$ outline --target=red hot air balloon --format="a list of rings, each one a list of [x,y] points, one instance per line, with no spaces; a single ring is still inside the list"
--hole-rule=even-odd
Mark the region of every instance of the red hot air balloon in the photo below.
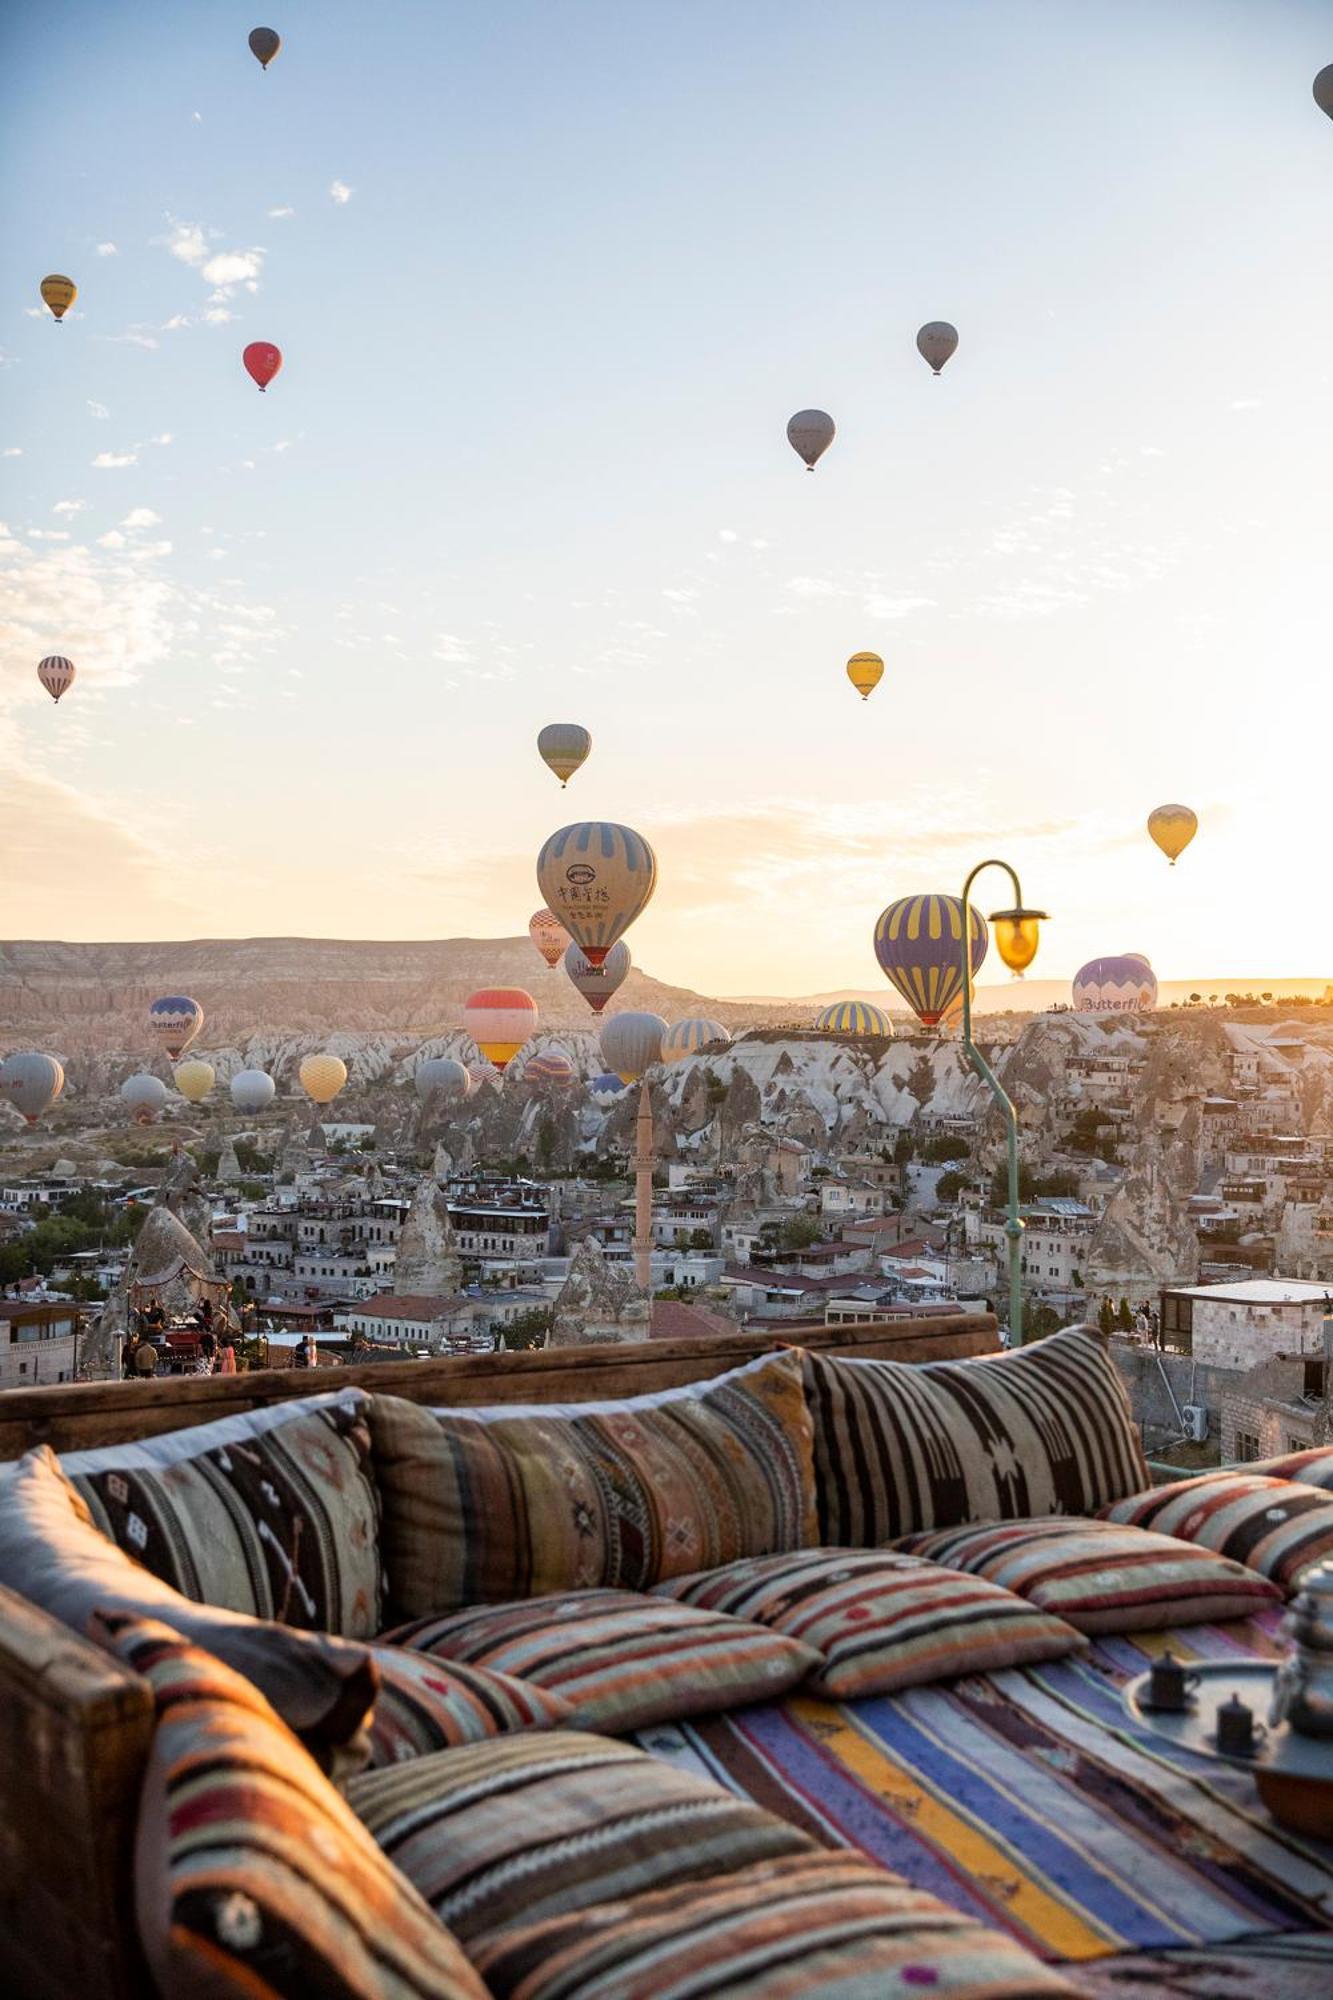
[[[283,357],[280,349],[270,342],[258,341],[249,344],[243,351],[243,365],[262,393],[279,372],[283,364]]]

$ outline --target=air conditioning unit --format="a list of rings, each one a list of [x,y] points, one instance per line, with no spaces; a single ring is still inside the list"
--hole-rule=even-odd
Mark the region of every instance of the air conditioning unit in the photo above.
[[[1209,1428],[1207,1407],[1199,1405],[1185,1405],[1182,1412],[1187,1436],[1191,1442],[1202,1443],[1207,1439]]]

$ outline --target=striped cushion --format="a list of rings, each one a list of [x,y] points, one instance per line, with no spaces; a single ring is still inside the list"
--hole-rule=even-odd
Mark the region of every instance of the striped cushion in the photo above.
[[[1333,1492],[1333,1446],[1317,1446],[1250,1463],[1243,1468],[1248,1473],[1284,1478]]]
[[[533,1923],[520,1923],[472,1952],[495,2000],[715,2000],[878,2000],[921,1992],[969,2000],[1044,2000],[1081,1991],[1018,1945],[861,1859],[814,1853],[740,1868],[709,1888],[688,1883]]]
[[[414,1618],[472,1605],[583,1587],[646,1588],[660,1579],[756,1554],[802,1546],[815,1540],[810,1418],[803,1393],[800,1357],[794,1352],[766,1356],[713,1380],[619,1402],[542,1408],[431,1411],[394,1397],[375,1397],[372,1412],[377,1474],[383,1499],[385,1564],[396,1618]]]
[[[1086,1633],[1110,1633],[1248,1617],[1281,1598],[1276,1586],[1232,1561],[1159,1534],[1107,1522],[1043,1519],[1003,1522],[908,1537],[898,1546],[934,1561],[979,1575],[1016,1593]]]
[[[371,1770],[456,1746],[474,1743],[510,1732],[551,1729],[569,1721],[570,1706],[556,1694],[481,1667],[456,1662],[445,1663],[388,1643],[370,1648],[381,1678],[370,1723]]]
[[[154,1574],[194,1601],[346,1637],[369,1638],[383,1623],[377,1497],[370,1469],[368,1398],[357,1389],[306,1398],[135,1442],[66,1455],[61,1463],[105,1533]]]
[[[1102,1339],[1093,1331],[1075,1327],[1013,1352],[957,1362],[911,1364],[805,1355],[806,1383],[814,1418],[814,1451],[822,1541],[836,1546],[875,1546],[912,1532],[976,1521],[1025,1518],[1055,1513],[1083,1516],[1148,1484],[1148,1473],[1125,1392]]]
[[[627,1591],[595,1590],[568,1595],[557,1594],[417,1621],[387,1635],[393,1644],[427,1653],[437,1660],[471,1662],[556,1692],[569,1703],[573,1725],[617,1734],[694,1714],[774,1698],[801,1681],[820,1661],[815,1650],[763,1627]]]
[[[384,1851],[470,1952],[521,1913],[526,1925],[653,1888],[708,1878],[752,1862],[816,1851],[811,1837],[713,1783],[606,1737],[563,1731],[538,1737],[506,1738],[352,1780],[347,1798]]]
[[[760,1624],[818,1649],[823,1662],[804,1683],[810,1691],[839,1699],[882,1693],[940,1679],[1059,1658],[1088,1643],[1071,1627],[989,1582],[907,1556],[884,1552],[822,1549],[753,1559],[658,1586],[656,1593]]]
[[[1151,1488],[1103,1510],[1105,1519],[1142,1526],[1225,1556],[1274,1581],[1288,1594],[1296,1588],[1305,1570],[1333,1554],[1333,1494],[1286,1479],[1246,1473],[1221,1472]]]
[[[105,1637],[122,1659],[152,1684],[159,1713],[141,1796],[135,1879],[140,1937],[162,1995],[252,1996],[252,2000],[414,2000],[485,2000],[485,1989],[454,1939],[399,1873],[254,1687],[213,1658],[153,1621],[111,1618]]]

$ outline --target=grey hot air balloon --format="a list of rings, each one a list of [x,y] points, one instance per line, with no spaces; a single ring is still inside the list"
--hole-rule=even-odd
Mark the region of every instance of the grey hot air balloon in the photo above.
[[[922,325],[916,337],[916,347],[937,377],[957,348],[959,340],[958,332],[949,322],[937,321]]]
[[[462,1063],[450,1058],[429,1058],[418,1063],[414,1073],[415,1088],[423,1102],[435,1098],[442,1103],[461,1101],[470,1094],[471,1082],[468,1071]]]
[[[600,967],[593,966],[579,945],[571,942],[563,955],[564,969],[571,983],[596,1014],[600,1014],[628,975],[631,964],[629,949],[622,939],[612,946]]]
[[[234,1107],[244,1114],[254,1114],[265,1108],[273,1099],[276,1088],[273,1078],[263,1070],[247,1069],[237,1073],[231,1080],[230,1093]]]
[[[606,1065],[627,1084],[637,1081],[646,1070],[661,1060],[663,1042],[667,1032],[667,1024],[660,1016],[647,1012],[626,1012],[610,1017],[601,1027],[600,1044]]]
[[[569,723],[555,723],[544,726],[539,733],[537,744],[539,754],[546,766],[560,779],[562,790],[566,786],[569,779],[584,763],[591,751],[592,741],[590,732],[581,725]]]
[[[61,1094],[65,1079],[62,1065],[56,1058],[39,1052],[17,1052],[0,1061],[0,1099],[13,1105],[30,1125],[35,1125],[40,1117]]]
[[[1314,80],[1313,87],[1314,100],[1320,109],[1333,119],[1333,63],[1321,70]]]
[[[280,34],[268,27],[255,27],[248,36],[248,46],[265,71],[282,47]]]
[[[147,1072],[134,1075],[125,1080],[120,1087],[120,1094],[137,1124],[150,1124],[156,1122],[168,1100],[168,1089],[160,1078]]]
[[[787,425],[787,440],[805,463],[808,471],[813,471],[815,464],[831,444],[836,434],[836,427],[830,415],[819,409],[805,409],[794,414]]]

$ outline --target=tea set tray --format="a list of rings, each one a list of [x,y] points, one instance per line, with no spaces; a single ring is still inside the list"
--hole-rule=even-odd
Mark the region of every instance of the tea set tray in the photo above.
[[[1146,1673],[1129,1682],[1123,1691],[1124,1703],[1133,1719],[1143,1727],[1185,1749],[1255,1771],[1333,1782],[1333,1738],[1302,1735],[1285,1724],[1267,1728],[1267,1734],[1258,1739],[1253,1755],[1231,1755],[1217,1750],[1217,1710],[1235,1694],[1253,1710],[1257,1726],[1266,1725],[1278,1663],[1253,1660],[1191,1664],[1189,1671],[1199,1679],[1187,1710],[1155,1708],[1148,1700],[1151,1674]]]

